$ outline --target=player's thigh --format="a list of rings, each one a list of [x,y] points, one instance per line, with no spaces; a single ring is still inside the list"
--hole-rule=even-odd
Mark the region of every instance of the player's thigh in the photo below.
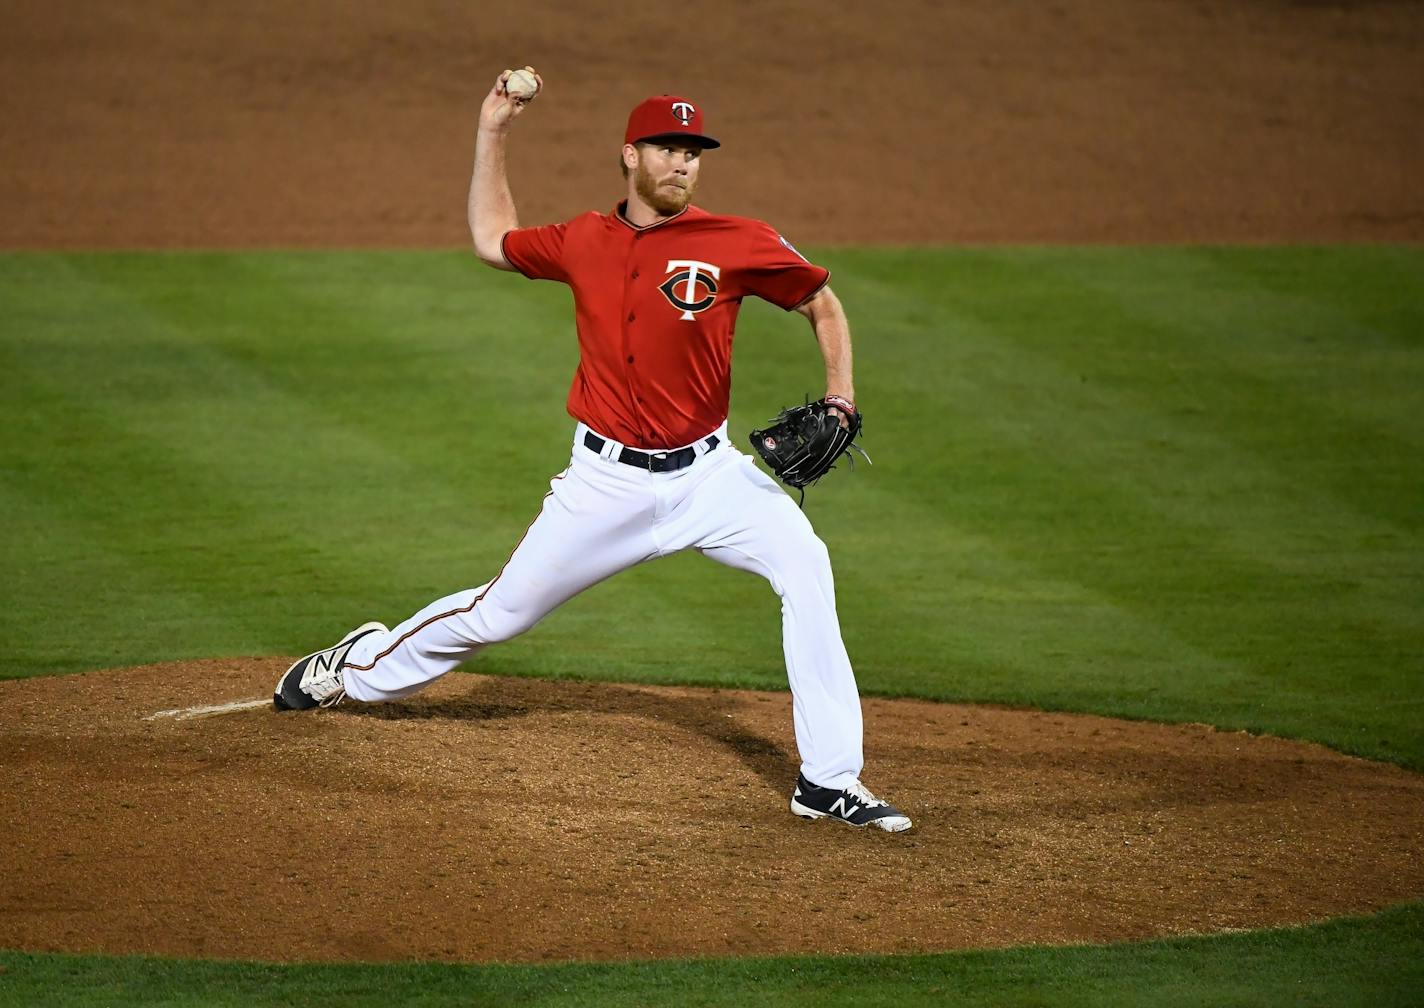
[[[598,472],[576,465],[554,479],[538,516],[523,536],[480,604],[489,612],[502,611],[517,630],[526,628],[548,611],[597,582],[650,558],[656,553],[645,520],[639,520],[639,511],[646,506],[635,493],[610,481],[600,481]]]
[[[732,567],[752,571],[770,579],[778,591],[798,579],[830,575],[829,557],[826,547],[799,506],[747,456],[739,454],[718,472],[707,488],[710,500],[715,501],[716,515],[694,545],[703,555]]]

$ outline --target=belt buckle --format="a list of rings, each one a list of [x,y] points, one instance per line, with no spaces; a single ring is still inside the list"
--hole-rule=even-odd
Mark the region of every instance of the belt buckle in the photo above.
[[[666,451],[656,452],[648,453],[649,463],[649,471],[659,471],[655,467],[660,459],[665,464],[670,454]]]

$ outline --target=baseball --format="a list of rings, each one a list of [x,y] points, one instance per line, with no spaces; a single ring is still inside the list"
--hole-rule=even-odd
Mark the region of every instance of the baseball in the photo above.
[[[505,89],[508,96],[518,101],[524,102],[532,100],[539,93],[539,82],[532,68],[526,67],[522,69],[510,70],[505,85]]]

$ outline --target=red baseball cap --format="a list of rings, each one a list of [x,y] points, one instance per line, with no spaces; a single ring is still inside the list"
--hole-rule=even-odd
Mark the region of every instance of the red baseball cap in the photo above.
[[[647,99],[634,108],[629,117],[624,142],[630,144],[657,138],[681,138],[698,142],[705,150],[720,147],[718,141],[702,133],[702,111],[682,96],[658,95]]]

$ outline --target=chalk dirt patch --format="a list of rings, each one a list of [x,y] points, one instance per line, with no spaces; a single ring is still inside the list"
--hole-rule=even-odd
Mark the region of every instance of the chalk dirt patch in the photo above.
[[[788,695],[452,676],[405,703],[286,714],[251,708],[199,718],[145,720],[153,712],[244,701],[268,692],[286,659],[200,661],[0,684],[1,948],[280,960],[562,960],[792,952],[909,952],[1025,943],[1101,942],[1322,920],[1424,896],[1424,777],[1300,743],[1180,726],[909,701],[867,700],[868,782],[916,818],[915,832],[893,837],[792,818],[785,805],[796,767]]]

